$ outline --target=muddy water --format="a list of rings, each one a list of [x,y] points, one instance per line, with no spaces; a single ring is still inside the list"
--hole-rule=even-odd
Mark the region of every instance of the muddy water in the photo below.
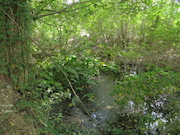
[[[109,123],[113,122],[116,123],[119,116],[124,113],[137,113],[137,111],[143,111],[145,115],[147,108],[141,109],[143,110],[138,110],[133,107],[134,103],[131,101],[129,101],[129,106],[122,107],[118,106],[114,103],[115,97],[111,96],[110,93],[112,93],[115,84],[113,80],[110,76],[104,75],[100,75],[102,76],[98,77],[98,82],[97,86],[92,87],[90,91],[90,92],[95,94],[96,102],[97,103],[91,103],[83,102],[87,110],[89,111],[91,118],[85,113],[81,106],[76,106],[70,109],[69,111],[69,115],[65,116],[64,118],[66,122],[74,124],[79,127],[83,127],[81,128],[89,131],[90,134],[92,130],[93,131],[99,135],[102,133],[98,131],[97,125],[102,130],[106,132],[110,127]],[[157,124],[156,120],[151,126],[150,124],[146,134],[150,133],[153,134],[157,134],[156,131]],[[157,116],[162,117],[160,114],[156,113],[152,114],[157,117]],[[161,119],[162,121],[166,121],[167,120]],[[159,105],[161,103],[155,102]],[[95,120],[96,124],[93,122]],[[134,73],[131,75],[135,75]],[[69,105],[65,105],[66,107]]]
[[[92,87],[90,91],[95,94],[96,102],[97,103],[84,103],[85,106],[89,112],[91,116],[91,118],[87,115],[85,113],[81,107],[78,107],[76,106],[70,109],[70,115],[65,117],[64,119],[68,120],[69,122],[77,125],[83,127],[81,128],[88,129],[89,131],[93,131],[99,134],[100,134],[98,129],[97,126],[102,130],[106,131],[107,130],[109,125],[108,123],[115,121],[116,119],[117,110],[116,109],[117,107],[114,102],[115,98],[110,95],[110,94],[113,90],[114,84],[113,80],[109,77],[104,75],[104,76],[99,77],[97,86],[93,87]],[[96,124],[93,122],[94,121],[96,122]]]

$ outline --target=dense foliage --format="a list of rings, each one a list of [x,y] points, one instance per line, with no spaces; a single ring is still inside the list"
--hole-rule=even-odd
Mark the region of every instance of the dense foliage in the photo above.
[[[179,112],[180,88],[180,60],[180,17],[179,2],[170,0],[100,0],[91,0],[87,1],[83,0],[46,0],[42,1],[38,0],[34,0],[23,2],[16,0],[17,1],[3,2],[6,6],[0,6],[0,9],[6,13],[11,15],[10,18],[2,12],[0,15],[3,19],[0,23],[2,33],[0,36],[2,45],[0,49],[7,50],[0,54],[6,57],[1,60],[2,68],[1,73],[9,75],[14,81],[13,87],[21,94],[22,99],[16,104],[18,111],[31,108],[36,115],[35,118],[41,133],[57,135],[62,134],[96,134],[87,130],[79,129],[73,124],[68,125],[63,120],[63,116],[68,115],[69,108],[80,104],[75,94],[78,94],[82,102],[96,102],[96,95],[90,92],[90,88],[98,84],[98,78],[105,74],[110,76],[115,84],[114,90],[110,94],[116,98],[115,103],[121,108],[126,108],[127,105],[131,109],[123,113],[118,114],[118,120],[110,123],[108,129],[105,134],[122,135],[149,134],[174,135],[180,132]],[[65,107],[60,107],[60,111],[53,114],[53,105],[65,102]],[[23,72],[24,76],[20,78],[19,72]],[[18,10],[14,7],[17,3],[19,10]],[[10,12],[13,8],[14,12]],[[28,43],[25,39],[29,39]],[[14,19],[15,22],[10,22]]]
[[[132,114],[137,117],[132,121],[136,121],[134,129],[135,128],[139,130],[140,130],[142,134],[144,132],[141,131],[149,129],[149,131],[153,130],[155,130],[150,128],[152,128],[152,124],[156,122],[156,128],[160,131],[158,132],[163,132],[165,126],[171,125],[177,118],[179,110],[179,94],[180,74],[168,70],[170,69],[163,69],[155,68],[151,71],[149,71],[145,73],[141,73],[140,75],[135,75],[126,77],[121,81],[117,82],[117,86],[115,88],[114,92],[117,97],[116,103],[122,106],[125,105],[129,105],[131,106],[130,115],[132,112]],[[176,130],[177,134],[179,131],[179,126],[177,125],[178,128]],[[169,131],[167,132],[173,132],[171,131],[175,129],[168,129]],[[141,117],[141,119],[138,118]]]

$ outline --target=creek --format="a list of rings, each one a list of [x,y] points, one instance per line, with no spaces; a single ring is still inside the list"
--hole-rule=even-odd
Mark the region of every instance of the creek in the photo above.
[[[90,116],[89,117],[83,109],[82,109],[81,105],[75,106],[71,108],[69,108],[68,113],[67,115],[64,115],[63,120],[64,123],[69,123],[74,124],[79,127],[88,131],[89,135],[92,131],[98,134],[96,135],[103,134],[99,131],[98,127],[108,135],[108,130],[113,126],[109,123],[114,123],[118,122],[119,118],[120,115],[129,113],[133,114],[133,111],[138,111],[133,108],[134,104],[132,101],[129,101],[129,105],[127,106],[121,107],[115,104],[114,99],[115,101],[115,97],[111,96],[110,93],[112,93],[115,83],[111,77],[107,75],[102,75],[98,77],[98,84],[95,86],[91,87],[89,91],[95,95],[96,102],[83,102],[84,105],[90,114]],[[159,124],[155,121],[154,124],[148,125],[147,123],[147,127],[149,127],[149,131],[144,134],[149,134],[149,132],[151,132],[150,134],[156,135],[156,126]],[[68,107],[70,102],[66,101],[67,102],[61,103],[61,107],[63,108]],[[156,117],[161,117],[161,113],[152,112],[155,118]],[[143,111],[143,113],[146,113],[147,108],[143,108],[145,109],[139,111]],[[158,102],[155,103],[160,104],[164,104],[161,102],[156,101]],[[164,118],[164,120],[162,119],[163,121],[167,122]],[[60,110],[56,110],[57,113]],[[131,75],[135,74],[134,72],[133,74],[129,74]]]
[[[69,108],[68,113],[67,115],[64,115],[63,120],[64,123],[69,123],[77,125],[80,127],[81,127],[86,130],[86,128],[89,132],[94,132],[98,134],[98,135],[101,134],[98,128],[98,126],[101,130],[106,132],[107,133],[108,133],[107,129],[111,127],[110,126],[109,123],[116,122],[119,113],[123,113],[126,109],[127,112],[127,107],[122,109],[114,103],[115,97],[111,96],[110,93],[112,93],[115,83],[111,77],[107,75],[102,75],[98,77],[97,81],[97,85],[90,88],[90,90],[87,90],[91,93],[94,93],[95,101],[96,102],[83,102],[84,105],[90,114],[90,116],[88,116],[84,110],[81,105],[75,106],[71,108]],[[69,101],[64,101],[66,102],[60,103],[62,108],[64,108],[68,107]],[[54,112],[57,113],[59,112],[58,108],[57,110],[55,109]],[[54,108],[56,108],[56,106],[55,104]],[[57,104],[58,107],[60,105],[58,104]]]

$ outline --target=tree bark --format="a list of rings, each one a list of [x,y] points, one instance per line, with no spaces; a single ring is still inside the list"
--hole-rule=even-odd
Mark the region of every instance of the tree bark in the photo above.
[[[0,50],[0,64],[1,66],[0,73],[4,73],[10,77],[15,85],[20,85],[28,82],[27,78],[28,72],[27,68],[29,63],[29,48],[27,40],[23,33],[21,29],[22,28],[27,30],[29,16],[28,13],[28,5],[26,0],[3,0],[0,5],[0,11],[1,9],[0,16],[0,45],[1,43]]]

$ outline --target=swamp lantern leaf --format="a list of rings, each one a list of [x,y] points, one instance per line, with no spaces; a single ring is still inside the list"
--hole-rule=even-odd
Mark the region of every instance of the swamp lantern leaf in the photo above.
[[[89,49],[85,51],[87,52],[85,53],[90,54],[91,53],[91,49]]]
[[[72,103],[70,103],[69,106],[70,108],[76,105]]]
[[[14,126],[16,124],[14,123],[9,120],[9,124],[10,122],[11,126]]]
[[[103,44],[99,44],[99,48],[102,48],[103,46]]]

